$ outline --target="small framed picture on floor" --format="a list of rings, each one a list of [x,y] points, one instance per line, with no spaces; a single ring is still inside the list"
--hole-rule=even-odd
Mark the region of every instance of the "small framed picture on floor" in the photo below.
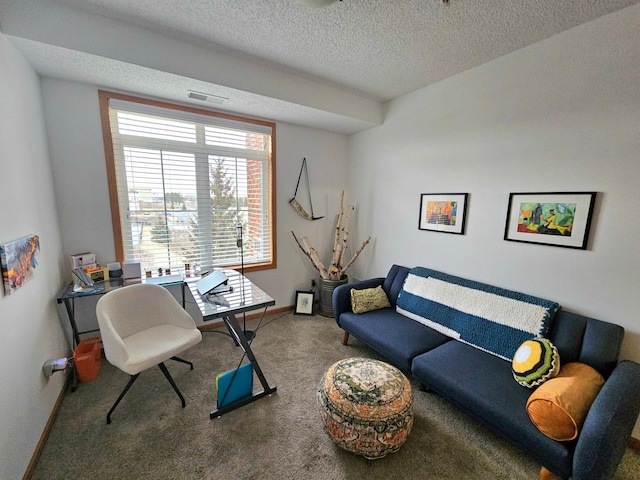
[[[294,314],[299,315],[313,315],[313,311],[314,299],[315,293],[311,291],[296,291],[296,299],[295,303]]]

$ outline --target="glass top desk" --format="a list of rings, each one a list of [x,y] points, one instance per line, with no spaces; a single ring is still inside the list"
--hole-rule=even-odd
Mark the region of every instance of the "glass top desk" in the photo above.
[[[121,278],[111,279],[96,283],[93,288],[82,291],[74,291],[74,282],[71,283],[64,287],[57,297],[57,304],[64,304],[72,331],[73,339],[72,350],[80,343],[80,336],[87,333],[98,332],[99,329],[80,331],[76,322],[75,307],[75,300],[81,298],[102,295],[119,288],[130,285],[142,283],[152,283],[159,284],[163,286],[177,285],[181,285],[183,281],[182,275],[169,275],[160,277],[145,278],[123,279]],[[74,366],[72,370],[71,392],[77,391],[78,383],[77,372]]]
[[[205,322],[217,319],[222,319],[235,342],[242,348],[250,362],[262,386],[263,390],[223,407],[210,412],[210,419],[215,418],[277,391],[277,387],[270,387],[251,349],[250,342],[236,319],[235,315],[249,311],[262,309],[262,316],[266,313],[267,307],[275,305],[275,300],[238,272],[234,270],[225,269],[223,272],[228,280],[226,287],[220,288],[221,292],[216,294],[201,295],[198,290],[196,284],[199,277],[191,278],[184,278],[182,299],[184,303],[185,295],[185,288],[188,287],[200,310]]]
[[[111,291],[126,286],[141,283],[152,283],[159,284],[163,286],[178,285],[182,284],[183,278],[181,274],[147,278],[122,279],[122,278],[111,279],[96,283],[94,287],[85,291],[74,291],[74,281],[67,286],[57,295],[57,303],[62,304],[64,303],[72,330],[73,335],[74,347],[80,343],[80,335],[100,331],[96,330],[79,331],[75,316],[75,299],[80,298],[106,294]]]
[[[183,273],[149,278],[121,279],[112,279],[98,283],[91,290],[78,292],[74,291],[74,283],[68,285],[57,295],[57,303],[65,306],[73,334],[74,347],[80,343],[80,335],[100,330],[79,331],[75,316],[75,299],[105,294],[118,288],[139,283],[152,283],[164,286],[181,285],[182,293],[182,304],[185,308],[186,298],[186,288],[188,288],[196,302],[205,322],[217,319],[223,320],[231,336],[247,355],[262,385],[264,390],[210,413],[210,418],[218,417],[227,412],[235,409],[276,391],[277,387],[270,387],[250,347],[250,342],[234,316],[248,311],[263,309],[262,315],[264,315],[268,307],[275,305],[275,300],[255,285],[248,279],[235,270],[226,269],[222,271],[228,279],[227,286],[230,290],[218,294],[202,295],[197,290],[196,283],[200,276],[184,276]],[[71,390],[77,390],[77,380],[74,368],[74,377]]]
[[[227,285],[220,288],[221,293],[215,294],[202,295],[197,291],[196,283],[202,277],[185,277],[183,287],[187,286],[199,308],[205,322],[217,319],[223,319],[229,315],[235,315],[249,311],[262,309],[266,310],[270,306],[275,305],[275,300],[237,271],[224,268],[223,272],[228,280]]]

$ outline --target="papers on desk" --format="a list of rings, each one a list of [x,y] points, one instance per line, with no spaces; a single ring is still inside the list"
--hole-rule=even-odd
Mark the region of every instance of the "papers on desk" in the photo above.
[[[226,307],[230,307],[230,303],[228,301],[224,296],[216,294],[210,293],[202,297],[203,299],[207,301],[207,303],[212,304],[218,306]]]
[[[252,395],[253,387],[253,371],[251,363],[247,363],[236,369],[224,372],[216,376],[217,402],[217,408],[220,409],[241,399]]]
[[[105,285],[93,285],[95,286],[87,290],[79,290],[77,291],[70,287],[68,291],[67,291],[65,295],[70,297],[85,296],[95,295],[96,294],[105,291]]]

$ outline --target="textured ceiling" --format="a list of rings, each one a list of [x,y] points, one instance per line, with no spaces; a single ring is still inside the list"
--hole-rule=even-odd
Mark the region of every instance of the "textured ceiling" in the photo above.
[[[318,10],[302,6],[290,0],[105,0],[60,0],[67,4],[88,9],[118,19],[179,36],[213,43],[318,77],[325,78],[383,100],[388,100],[435,82],[546,38],[554,34],[637,2],[632,0],[591,1],[585,0],[451,0],[448,4],[438,0],[346,0]]]
[[[347,0],[319,9],[304,7],[291,0],[107,0],[28,0],[29,7],[25,6],[25,0],[2,0],[12,7],[0,7],[0,31],[18,39],[23,36],[17,18],[22,10],[44,4],[70,8],[169,37],[181,42],[240,58],[255,65],[323,84],[380,103],[431,84],[547,38],[570,28],[639,2],[634,0],[451,0],[447,3],[437,0]],[[72,48],[58,49],[56,55],[65,57],[65,61],[46,62],[53,52],[45,48],[49,41],[31,42],[26,34],[22,43],[16,45],[49,76],[73,77]],[[140,91],[140,83],[147,83],[149,73],[132,67],[128,74],[123,74],[120,88],[128,90],[126,78],[134,91]],[[85,58],[74,69],[86,77],[89,59]],[[110,56],[107,41],[100,58],[121,60],[122,54]],[[299,105],[303,103],[280,94],[278,100]],[[59,63],[65,64],[64,73],[54,71]],[[198,87],[209,93],[214,88],[205,84]],[[367,128],[370,124],[366,121],[353,129]],[[126,68],[126,60],[119,68]]]

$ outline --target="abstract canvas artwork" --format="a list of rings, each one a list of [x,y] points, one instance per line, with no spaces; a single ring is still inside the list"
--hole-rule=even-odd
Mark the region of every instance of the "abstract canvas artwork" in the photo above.
[[[0,245],[0,256],[3,281],[5,294],[10,295],[23,285],[35,275],[35,271],[38,265],[38,256],[40,251],[39,238],[37,235],[29,235],[8,243]]]

